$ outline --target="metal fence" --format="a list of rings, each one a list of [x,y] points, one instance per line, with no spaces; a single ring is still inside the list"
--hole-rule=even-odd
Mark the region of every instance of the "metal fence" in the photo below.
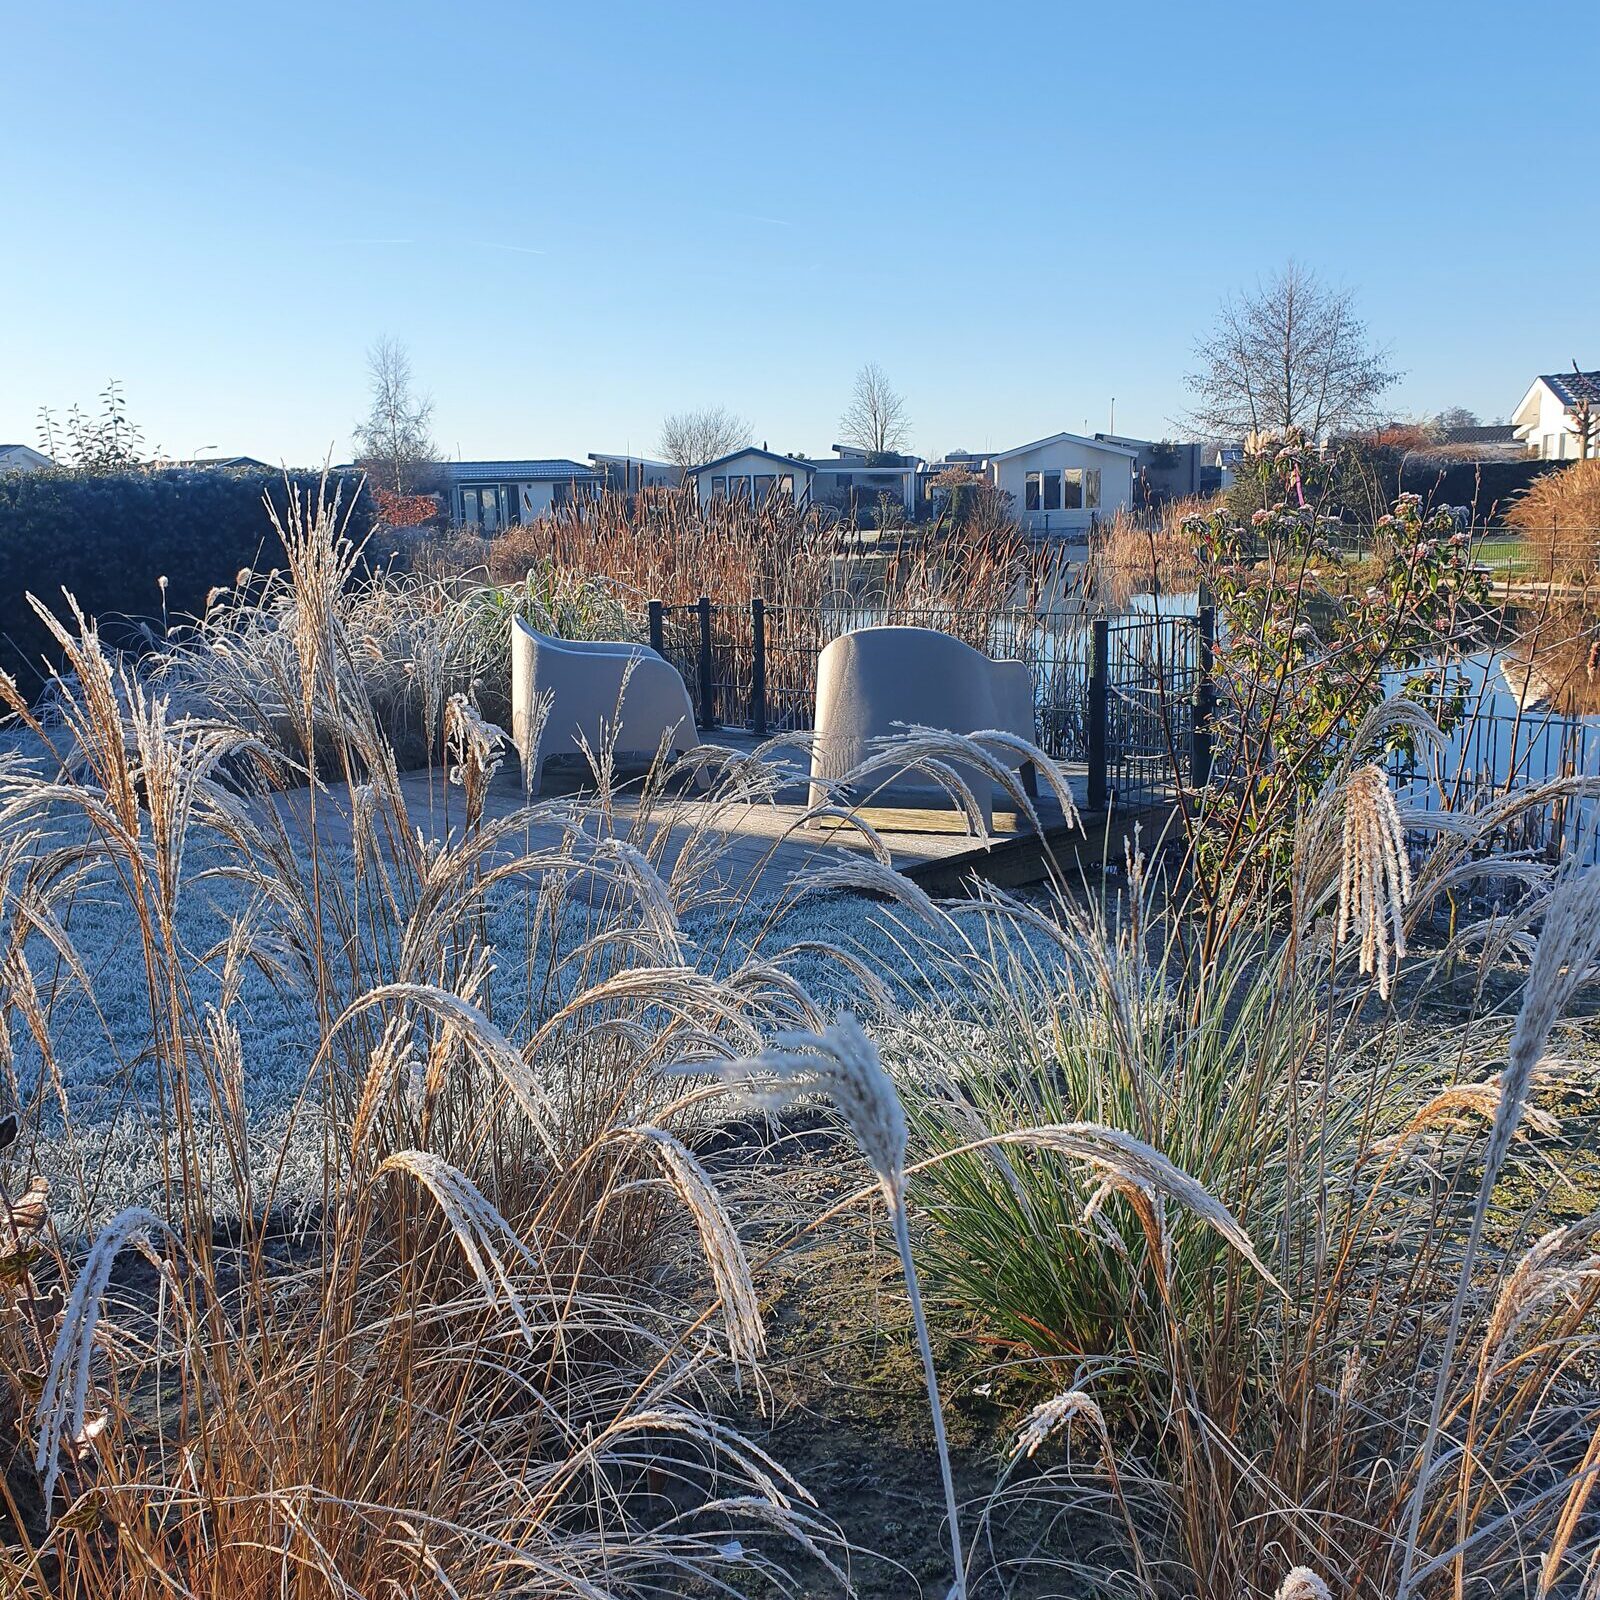
[[[1077,600],[1044,611],[1018,607],[984,614],[936,608],[871,607],[849,600],[803,611],[751,602],[725,605],[705,598],[693,605],[649,607],[649,641],[685,677],[701,728],[739,728],[760,737],[810,729],[814,713],[818,656],[828,642],[851,629],[884,624],[927,627],[954,635],[994,658],[1026,661],[1034,681],[1037,742],[1053,759],[1086,767],[1089,807],[1102,810],[1113,796],[1124,805],[1194,780],[1201,766],[1209,772],[1208,680],[1212,614],[1104,616],[1092,602]]]
[[[1523,791],[1532,791],[1553,780],[1577,777],[1600,778],[1600,724],[1589,718],[1539,711],[1508,714],[1479,710],[1448,738],[1443,756],[1426,767],[1400,754],[1390,760],[1391,779],[1401,799],[1419,809],[1462,812],[1480,810],[1490,802]],[[1581,851],[1588,863],[1600,862],[1600,838],[1594,826],[1600,799],[1563,794],[1517,810],[1482,848],[1496,854],[1530,854],[1554,861]]]

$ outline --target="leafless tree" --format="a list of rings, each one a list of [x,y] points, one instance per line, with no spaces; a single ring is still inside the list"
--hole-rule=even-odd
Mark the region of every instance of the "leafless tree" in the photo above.
[[[416,392],[409,352],[399,340],[384,334],[368,349],[370,404],[368,415],[355,429],[356,456],[378,486],[400,495],[415,493],[426,482],[439,455],[429,430],[433,412],[432,398]]]
[[[1187,419],[1203,436],[1238,439],[1251,432],[1299,430],[1312,439],[1378,421],[1377,401],[1400,377],[1387,364],[1389,353],[1372,345],[1351,293],[1324,285],[1314,272],[1293,261],[1253,292],[1230,297],[1222,306],[1212,330],[1195,345],[1198,368],[1185,379],[1196,400]]]
[[[712,461],[750,442],[751,428],[749,422],[720,406],[672,414],[663,421],[658,447],[664,460],[684,470]]]
[[[910,426],[904,398],[892,388],[884,371],[874,363],[867,363],[857,373],[850,403],[840,421],[841,442],[868,452],[902,451],[909,440]]]
[[[1589,460],[1592,445],[1600,441],[1600,413],[1596,412],[1588,387],[1588,379],[1574,359],[1573,370],[1577,382],[1575,389],[1580,398],[1572,411],[1572,428],[1576,438],[1579,459]]]

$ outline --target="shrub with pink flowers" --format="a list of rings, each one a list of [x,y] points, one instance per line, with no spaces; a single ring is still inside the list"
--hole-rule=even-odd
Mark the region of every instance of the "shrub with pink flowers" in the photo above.
[[[1248,466],[1279,498],[1244,521],[1227,508],[1186,524],[1219,617],[1217,664],[1219,747],[1226,750],[1205,809],[1217,859],[1254,859],[1263,867],[1280,857],[1295,818],[1344,757],[1363,719],[1392,692],[1418,700],[1446,731],[1464,712],[1465,682],[1450,653],[1487,604],[1487,581],[1474,565],[1469,538],[1450,507],[1425,512],[1418,495],[1403,495],[1379,525],[1377,567],[1344,593],[1324,586],[1324,525],[1315,503],[1314,458],[1302,445],[1258,440]],[[1357,753],[1376,760],[1403,747],[1406,735],[1395,732],[1385,748]]]

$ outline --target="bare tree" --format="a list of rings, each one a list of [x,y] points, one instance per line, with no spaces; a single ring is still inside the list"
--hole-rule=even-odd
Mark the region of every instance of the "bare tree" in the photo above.
[[[1577,441],[1579,459],[1585,460],[1589,459],[1592,444],[1600,440],[1600,415],[1595,411],[1588,378],[1574,359],[1573,371],[1576,381],[1574,388],[1579,398],[1572,411],[1572,429]]]
[[[1281,272],[1253,292],[1231,297],[1222,306],[1212,330],[1195,345],[1198,369],[1184,380],[1196,399],[1188,420],[1202,434],[1227,440],[1254,432],[1299,430],[1312,439],[1377,421],[1377,401],[1400,377],[1387,366],[1387,352],[1370,344],[1364,322],[1356,315],[1353,294],[1324,285],[1315,273],[1291,260]]]
[[[371,409],[355,431],[357,459],[379,486],[398,495],[412,494],[425,482],[439,455],[429,431],[433,413],[432,397],[416,393],[409,353],[401,341],[384,334],[367,351]]]
[[[910,423],[903,397],[892,388],[884,371],[874,363],[866,363],[857,374],[850,403],[840,421],[841,442],[870,453],[902,451],[909,441]]]
[[[720,406],[676,413],[664,419],[658,447],[664,460],[684,470],[712,461],[750,442],[751,428],[749,422]]]

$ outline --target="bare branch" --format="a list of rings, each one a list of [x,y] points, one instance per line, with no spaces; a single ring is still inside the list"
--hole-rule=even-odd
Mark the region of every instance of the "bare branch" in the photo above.
[[[909,441],[910,425],[904,398],[892,388],[883,370],[874,363],[867,363],[857,374],[850,403],[840,421],[840,442],[871,453],[882,453],[903,450]]]

